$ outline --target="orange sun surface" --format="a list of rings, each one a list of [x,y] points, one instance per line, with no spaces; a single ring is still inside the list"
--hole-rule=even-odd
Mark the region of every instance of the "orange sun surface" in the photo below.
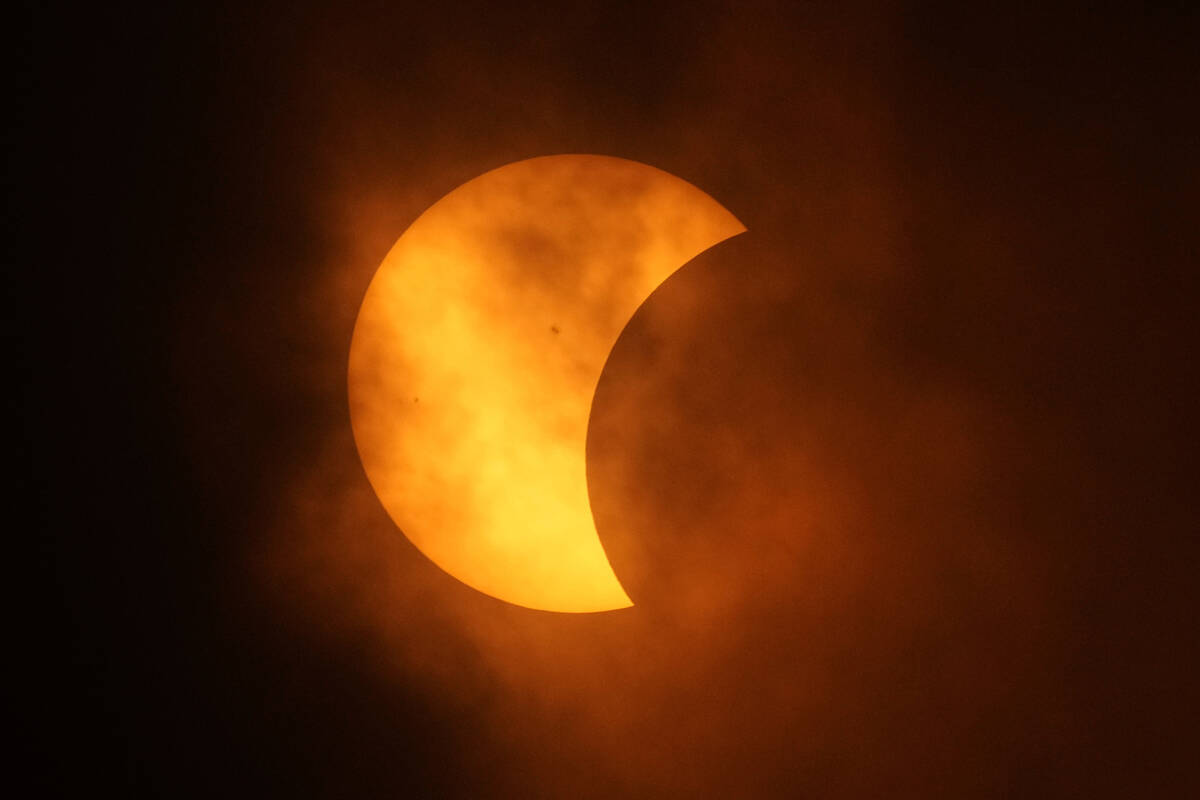
[[[592,155],[561,155],[528,159],[490,171],[458,187],[427,210],[402,234],[377,271],[362,302],[350,348],[348,383],[352,428],[366,474],[388,514],[418,549],[450,575],[488,595],[529,608],[565,612],[596,612],[633,605],[609,564],[593,522],[586,478],[585,444],[593,394],[609,353],[632,314],[669,275],[706,249],[746,229],[731,213],[697,187],[656,168],[624,159]]]

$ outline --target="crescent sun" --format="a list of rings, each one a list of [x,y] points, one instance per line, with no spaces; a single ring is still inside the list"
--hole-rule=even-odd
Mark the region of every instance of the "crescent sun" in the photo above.
[[[492,170],[456,188],[424,212],[400,237],[374,275],[360,308],[351,343],[348,371],[349,408],[354,438],[369,481],[390,517],[420,551],[453,577],[486,594],[525,607],[560,612],[595,612],[633,605],[608,563],[592,518],[587,489],[585,449],[592,398],[604,364],[622,330],[641,304],[668,276],[703,251],[746,229],[729,211],[691,183],[639,162],[597,155],[560,155],[528,159]]]

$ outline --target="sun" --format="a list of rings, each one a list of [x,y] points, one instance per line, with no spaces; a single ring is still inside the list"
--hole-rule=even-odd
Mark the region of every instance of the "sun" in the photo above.
[[[572,612],[605,611],[632,605],[605,556],[590,513],[584,448],[592,399],[602,369],[619,333],[647,296],[673,272],[703,251],[745,229],[733,215],[700,189],[663,171],[633,161],[596,155],[563,155],[530,159],[495,169],[455,189],[421,215],[393,246],[368,287],[354,330],[348,372],[351,423],[369,481],[392,519],[424,554],[457,579],[493,597],[536,609]]]

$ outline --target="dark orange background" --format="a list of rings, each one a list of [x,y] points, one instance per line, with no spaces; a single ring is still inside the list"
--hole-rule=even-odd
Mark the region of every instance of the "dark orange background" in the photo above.
[[[1194,790],[1196,546],[1192,434],[1197,186],[1195,20],[1182,13],[995,11],[910,4],[570,4],[554,9],[469,4],[442,11],[400,3],[360,6],[29,15],[17,53],[18,146],[9,169],[19,181],[17,407],[36,585],[20,597],[28,667],[15,684],[30,703],[26,761],[51,789],[114,787],[130,797],[1182,797]],[[478,594],[433,567],[396,530],[367,485],[349,432],[344,381],[350,333],[365,286],[392,242],[432,201],[483,171],[524,157],[565,152],[605,153],[648,163],[695,183],[738,216],[750,231],[703,254],[654,293],[618,342],[597,392],[587,456],[597,529],[636,608],[584,617],[527,611]]]

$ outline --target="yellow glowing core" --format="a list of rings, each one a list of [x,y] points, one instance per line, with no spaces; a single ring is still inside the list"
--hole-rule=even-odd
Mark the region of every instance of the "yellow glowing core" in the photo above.
[[[491,596],[530,608],[571,612],[611,610],[632,605],[609,565],[593,524],[586,482],[585,447],[591,400],[604,363],[621,330],[645,298],[674,271],[707,248],[745,229],[740,222],[708,195],[680,178],[636,162],[590,154],[533,158],[493,170],[457,188],[423,213],[389,251],[365,294],[352,339],[348,375],[352,428],[367,476],[389,515],[418,549],[455,578]]]

